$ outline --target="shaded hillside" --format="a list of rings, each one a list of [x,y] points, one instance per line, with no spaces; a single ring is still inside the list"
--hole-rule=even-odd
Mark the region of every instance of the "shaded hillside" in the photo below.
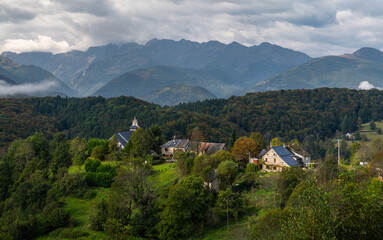
[[[181,103],[186,103],[190,102],[203,101],[203,100],[216,98],[212,93],[202,87],[177,84],[178,85],[173,85],[162,88],[154,91],[142,97],[145,101],[151,102],[162,105],[172,106]]]
[[[199,103],[180,104],[174,108],[178,110],[183,109],[204,114],[208,114],[236,124],[247,132],[254,132],[259,131],[265,134],[271,133],[271,136],[281,136],[290,139],[297,138],[301,140],[310,135],[320,139],[327,137],[332,137],[335,132],[343,129],[342,125],[347,114],[347,116],[344,128],[350,132],[357,129],[357,122],[369,122],[372,120],[376,121],[383,118],[383,92],[376,90],[364,91],[366,90],[360,90],[320,88],[312,90],[288,90],[254,93],[249,93],[241,97],[232,97],[228,99],[219,99],[209,100]]]
[[[39,96],[43,95],[60,94],[71,96],[75,96],[77,94],[64,83],[58,79],[53,75],[49,72],[43,69],[36,66],[30,65],[24,65],[3,57],[0,57],[0,67],[2,68],[14,76],[15,77],[11,79],[18,84],[31,83],[35,84],[45,82],[53,82],[52,87],[44,93],[39,93]]]
[[[288,71],[277,75],[248,89],[243,90],[244,92],[265,91],[285,89],[311,89],[321,87],[338,87],[357,88],[361,82],[366,81],[375,86],[379,87],[383,87],[383,53],[378,50],[365,48],[357,51],[355,53],[341,56],[330,56],[317,58]]]
[[[106,99],[101,97],[77,98],[45,97],[43,98],[13,99],[0,99],[0,109],[3,109],[1,121],[1,132],[2,136],[11,136],[6,138],[0,138],[1,146],[7,146],[12,140],[29,135],[36,131],[42,131],[47,132],[67,130],[69,138],[80,137],[91,138],[95,137],[108,139],[119,130],[127,130],[131,125],[132,119],[136,116],[141,127],[146,128],[154,124],[159,124],[166,139],[170,139],[175,135],[179,137],[190,137],[193,129],[197,127],[203,131],[205,139],[212,141],[223,142],[229,142],[230,134],[234,128],[240,136],[247,133],[241,129],[237,125],[209,115],[176,110],[172,108],[162,108],[157,105],[148,103],[144,101],[130,97],[123,97]],[[36,117],[39,121],[29,121],[31,115]],[[23,124],[24,128],[19,129],[18,124]],[[29,116],[23,112],[32,112]],[[6,109],[15,109],[10,112]],[[47,127],[42,129],[40,126]]]
[[[42,132],[46,135],[49,135],[63,129],[62,126],[58,120],[53,117],[43,114],[35,108],[35,106],[27,102],[30,100],[18,99],[8,99],[0,98],[0,156],[2,151],[6,150],[8,144],[14,140],[21,138],[25,138],[33,134],[38,131]]]
[[[6,99],[0,102],[5,105],[0,107],[5,110],[9,104],[15,108],[14,114],[21,114],[22,109],[19,105],[26,105],[43,116],[57,119],[61,126],[59,130],[68,130],[69,137],[73,138],[77,136],[89,138],[93,137],[108,138],[117,131],[129,128],[134,115],[139,121],[140,126],[146,128],[153,124],[159,124],[166,139],[170,139],[175,135],[181,137],[190,137],[192,130],[197,127],[202,131],[205,138],[210,141],[228,142],[232,131],[237,130],[237,137],[258,131],[264,134],[267,140],[276,135],[288,139],[298,138],[300,140],[311,138],[317,141],[333,136],[338,129],[352,132],[356,130],[359,124],[383,119],[383,92],[376,90],[365,91],[359,90],[322,88],[311,90],[295,90],[255,93],[250,94],[240,97],[232,97],[228,99],[214,99],[196,103],[181,104],[177,106],[164,108],[130,97],[124,97],[105,99],[101,97],[77,98],[54,98]],[[1,117],[7,119],[7,126],[12,126],[12,118],[6,110]],[[29,124],[30,131],[34,131],[35,125]],[[7,135],[8,127],[3,129],[5,135]]]
[[[18,78],[17,77],[13,75],[4,69],[0,67],[0,80],[1,80],[8,84],[14,84],[16,83],[14,79]]]
[[[201,86],[219,97],[226,97],[231,95],[229,94],[239,88],[232,84],[230,79],[221,76],[215,72],[211,71],[201,71],[190,69],[185,69],[177,67],[161,66],[155,66],[145,69],[141,69],[132,71],[117,77],[100,88],[100,89],[93,94],[105,97],[130,96],[141,98],[166,86],[177,84],[184,84],[194,86]]]

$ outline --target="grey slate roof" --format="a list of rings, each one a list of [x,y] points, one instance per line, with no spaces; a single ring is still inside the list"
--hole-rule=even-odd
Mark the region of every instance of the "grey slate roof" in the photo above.
[[[126,146],[133,133],[133,131],[123,131],[125,132],[121,132],[117,133],[117,138],[118,142],[122,144],[124,148]]]
[[[300,166],[300,165],[297,161],[296,162],[292,156],[293,155],[286,147],[282,146],[278,146],[276,147],[272,147],[272,148],[282,159],[287,164],[291,167],[292,166]]]
[[[221,150],[225,150],[226,147],[225,143],[211,143],[207,150],[206,149],[206,154],[209,155],[213,154]]]
[[[173,139],[175,140],[171,140],[166,143],[162,145],[161,144],[161,148],[188,148],[189,144],[190,146],[190,141],[187,139]]]

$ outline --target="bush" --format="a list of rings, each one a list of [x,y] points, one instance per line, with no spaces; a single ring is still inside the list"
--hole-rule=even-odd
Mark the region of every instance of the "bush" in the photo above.
[[[55,208],[54,210],[50,212],[47,216],[47,221],[53,229],[54,229],[68,225],[70,218],[70,216],[68,212],[61,208]]]
[[[87,171],[86,178],[87,183],[90,185],[95,186],[110,187],[116,174],[115,168],[113,166],[105,164],[100,164],[95,171]],[[93,166],[92,164],[92,168],[93,170]]]
[[[72,175],[67,175],[63,177],[55,183],[53,187],[55,191],[58,196],[72,196],[80,198],[82,198],[87,191],[87,182],[83,175],[79,174],[76,174]]]
[[[93,148],[91,156],[93,158],[103,160],[105,159],[105,150],[103,146],[97,146]]]
[[[84,237],[88,237],[90,235],[89,233],[78,230],[76,230],[68,228],[60,228],[54,231],[49,234],[49,237],[61,239],[75,239]]]
[[[88,158],[85,164],[85,168],[86,172],[96,172],[98,167],[101,165],[101,161],[97,159],[92,159]]]

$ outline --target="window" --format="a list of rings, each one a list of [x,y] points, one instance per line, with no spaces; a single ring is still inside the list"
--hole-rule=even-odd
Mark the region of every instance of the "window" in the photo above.
[[[166,153],[168,150],[168,148],[165,148]]]
[[[274,163],[276,163],[276,159],[274,157]]]
[[[265,162],[267,162],[267,158],[265,158]]]

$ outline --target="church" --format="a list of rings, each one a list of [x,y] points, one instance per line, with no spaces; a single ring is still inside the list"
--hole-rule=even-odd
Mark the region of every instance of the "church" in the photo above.
[[[133,133],[134,132],[139,128],[138,122],[136,118],[135,116],[132,122],[132,126],[131,126],[128,131],[119,132],[115,135],[117,135],[117,145],[122,149],[124,149],[127,144]]]

